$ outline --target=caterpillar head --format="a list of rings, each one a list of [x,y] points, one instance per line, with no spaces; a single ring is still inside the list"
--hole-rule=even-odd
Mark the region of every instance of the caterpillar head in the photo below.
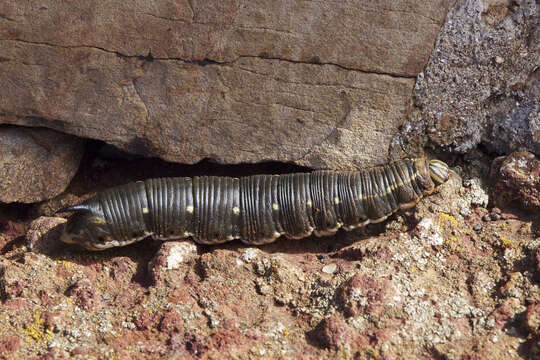
[[[441,184],[447,181],[449,177],[449,168],[447,164],[439,160],[431,159],[428,164],[429,173],[431,178],[434,182],[437,185]]]
[[[82,204],[64,208],[56,212],[74,212],[67,222],[61,235],[60,240],[65,243],[78,245],[90,250],[103,250],[115,246],[119,246],[118,242],[113,239],[108,225],[104,217],[100,211],[84,203]]]

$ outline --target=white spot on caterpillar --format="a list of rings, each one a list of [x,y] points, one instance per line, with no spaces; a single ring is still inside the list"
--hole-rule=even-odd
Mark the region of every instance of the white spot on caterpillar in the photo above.
[[[194,209],[193,206],[189,205],[186,207],[186,211],[189,213],[193,213]]]
[[[226,238],[227,241],[231,241],[235,239],[234,238],[232,235],[228,235]]]
[[[148,214],[149,212],[149,211],[148,207],[146,207],[142,208],[143,215],[144,214]]]
[[[276,231],[276,232],[273,233],[273,239],[276,239],[280,237],[281,235],[281,233],[280,233]]]
[[[188,237],[194,235],[191,233],[186,231],[186,232],[183,233],[184,237]]]
[[[306,205],[309,207],[313,206],[312,205],[312,201],[311,200],[307,200]]]
[[[273,210],[279,210],[279,205],[277,203],[273,203],[272,206]]]
[[[237,215],[241,212],[240,211],[239,207],[234,206],[232,210],[235,215]]]
[[[335,197],[334,200],[334,202],[336,205],[340,203],[340,199],[337,197]]]

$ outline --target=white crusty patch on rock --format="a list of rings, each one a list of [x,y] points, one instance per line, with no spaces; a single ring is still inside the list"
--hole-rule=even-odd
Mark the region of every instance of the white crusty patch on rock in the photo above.
[[[251,262],[259,255],[260,251],[259,249],[255,248],[247,248],[241,255],[241,260],[247,263],[249,263]]]
[[[419,238],[427,243],[427,245],[439,246],[444,243],[444,239],[441,232],[440,227],[434,223],[432,218],[424,218],[417,224],[418,234]]]
[[[167,257],[167,270],[179,269],[180,265],[187,262],[197,255],[197,247],[193,242],[189,241],[183,241],[176,244],[169,249],[169,253]]]

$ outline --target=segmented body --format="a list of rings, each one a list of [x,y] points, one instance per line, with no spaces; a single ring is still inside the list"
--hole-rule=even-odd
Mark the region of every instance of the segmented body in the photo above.
[[[160,239],[175,239],[191,237],[198,243],[215,244],[237,239],[250,244],[261,244],[271,242],[283,235],[292,238],[303,238],[313,233],[318,236],[332,234],[342,227],[349,230],[371,223],[381,222],[397,210],[413,206],[423,196],[432,192],[435,186],[431,179],[424,159],[407,159],[363,171],[338,172],[330,171],[319,171],[281,175],[259,175],[239,178],[206,176],[150,179],[109,189],[88,200],[85,205],[105,220],[112,238],[118,241],[115,246],[132,242],[150,235]]]

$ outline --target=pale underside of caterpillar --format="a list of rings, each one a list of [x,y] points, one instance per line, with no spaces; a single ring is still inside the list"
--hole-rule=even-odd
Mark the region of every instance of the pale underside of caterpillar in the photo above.
[[[93,251],[130,244],[148,237],[163,240],[181,239],[190,237],[197,243],[216,244],[238,239],[245,243],[258,245],[272,242],[283,235],[289,238],[302,238],[314,234],[318,236],[331,235],[341,228],[348,230],[383,221],[396,211],[412,207],[424,196],[433,192],[435,187],[448,179],[448,166],[441,161],[419,158],[399,160],[386,165],[360,171],[339,172],[331,171],[319,171],[281,175],[258,175],[238,178],[205,176],[189,178],[185,177],[149,179],[111,188],[87,200],[81,204],[62,209],[58,212],[75,212],[68,221],[61,237],[62,242],[77,244]]]

